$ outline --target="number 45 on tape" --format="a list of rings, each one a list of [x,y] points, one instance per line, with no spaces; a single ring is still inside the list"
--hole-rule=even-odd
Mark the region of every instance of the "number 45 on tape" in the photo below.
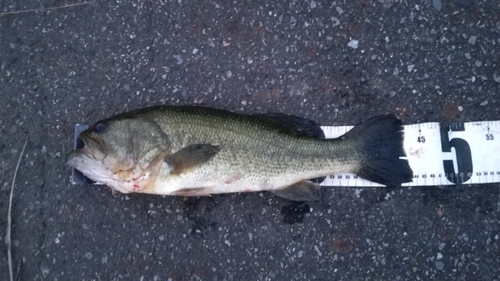
[[[500,182],[500,121],[486,121],[482,122],[472,122],[453,124],[442,124],[437,122],[408,125],[404,126],[405,139],[404,145],[409,163],[414,173],[413,182],[404,184],[404,186],[423,186],[491,183]],[[320,185],[327,186],[380,186],[378,184],[362,179],[352,174],[341,174],[327,177]],[[352,126],[335,127],[329,126],[322,127],[327,138],[337,137],[350,130]]]

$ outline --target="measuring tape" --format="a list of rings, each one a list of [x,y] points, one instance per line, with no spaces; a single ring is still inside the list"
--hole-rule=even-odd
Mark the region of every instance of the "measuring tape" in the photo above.
[[[469,184],[500,183],[500,121],[484,121],[450,124],[442,124],[437,122],[408,125],[404,126],[405,141],[404,146],[410,166],[414,173],[413,182],[403,184],[403,186],[424,186]],[[324,181],[319,184],[322,186],[383,186],[361,178],[353,174],[337,174],[326,177]],[[326,138],[334,138],[342,136],[354,126],[321,126]],[[73,184],[92,183],[77,170],[73,170],[72,179]],[[83,125],[75,125],[75,148],[84,146],[77,136],[89,126]]]
[[[424,186],[469,184],[500,183],[500,121],[484,121],[450,124],[443,124],[435,122],[408,125],[404,125],[404,146],[410,166],[414,173],[413,182],[403,184],[403,186]],[[320,185],[325,186],[383,186],[363,179],[353,174],[339,174],[327,177]],[[354,126],[321,126],[326,138],[336,138],[350,130]]]

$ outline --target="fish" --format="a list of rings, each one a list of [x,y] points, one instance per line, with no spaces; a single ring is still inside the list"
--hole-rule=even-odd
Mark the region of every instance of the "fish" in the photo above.
[[[409,165],[403,145],[404,135],[402,121],[391,114],[372,117],[359,124],[339,138],[325,139],[322,130],[316,122],[305,118],[280,113],[262,114],[243,114],[214,108],[187,105],[183,106],[154,106],[123,113],[97,122],[81,133],[78,138],[84,143],[83,147],[69,152],[66,158],[66,163],[92,180],[104,184],[121,193],[138,193],[185,196],[208,196],[215,194],[245,192],[270,191],[279,196],[296,201],[312,201],[320,199],[320,186],[313,179],[340,173],[353,173],[362,178],[391,187],[397,187],[404,183],[412,181],[413,173]]]

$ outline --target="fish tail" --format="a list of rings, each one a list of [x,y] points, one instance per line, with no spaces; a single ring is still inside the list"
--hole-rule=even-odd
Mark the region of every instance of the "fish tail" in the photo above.
[[[382,115],[371,118],[356,126],[341,138],[354,140],[360,157],[360,163],[357,170],[353,172],[365,179],[391,187],[400,186],[402,183],[411,182],[413,177],[413,172],[410,167],[407,159],[403,144],[404,138],[404,134],[402,122],[393,115]]]

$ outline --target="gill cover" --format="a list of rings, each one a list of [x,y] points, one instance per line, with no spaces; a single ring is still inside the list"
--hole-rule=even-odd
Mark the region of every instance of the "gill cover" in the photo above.
[[[86,131],[82,133],[85,136],[81,138],[88,143],[93,143],[91,150],[98,150],[92,154],[103,154],[102,164],[114,173],[118,173],[133,170],[143,170],[147,169],[150,163],[162,154],[164,156],[170,149],[170,142],[167,136],[161,129],[156,122],[146,118],[129,116],[123,117],[117,116],[112,118],[100,121],[96,123]]]

